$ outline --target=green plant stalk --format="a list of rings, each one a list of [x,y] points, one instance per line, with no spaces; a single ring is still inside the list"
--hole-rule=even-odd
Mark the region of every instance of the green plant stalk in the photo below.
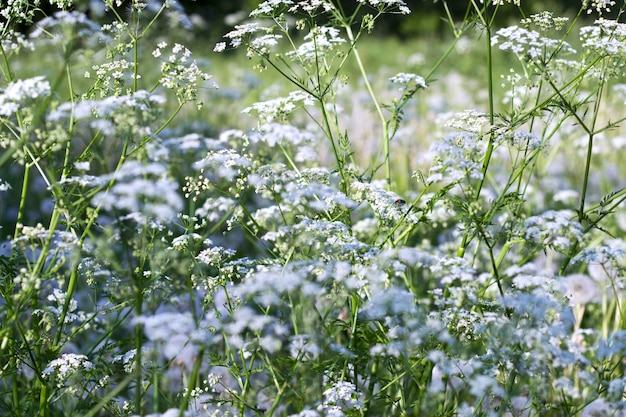
[[[143,344],[142,335],[142,327],[139,323],[135,325],[135,347],[136,351],[135,356],[135,396],[134,400],[135,410],[136,413],[142,414],[143,381],[142,356],[142,342]],[[135,313],[136,317],[140,317],[142,315],[143,299],[143,291],[142,278],[140,275],[136,280]]]
[[[85,414],[84,413],[83,417],[94,417],[100,414],[104,410],[107,403],[116,396],[120,393],[133,381],[134,377],[133,375],[129,375],[116,386],[112,391],[107,394],[94,406]]]
[[[585,163],[585,169],[579,211],[579,220],[582,220],[582,214],[584,211],[586,197],[588,188],[589,176],[593,151],[593,147],[594,135],[593,131],[596,123],[599,111],[599,107],[605,83],[604,79],[602,79],[597,95],[594,107],[594,112],[592,122],[590,128],[591,133],[590,133],[588,138],[587,153]]]
[[[5,69],[6,73],[5,74],[5,78],[8,83],[13,82],[14,78],[9,61],[9,57],[8,57],[4,48],[2,44],[0,42],[0,54],[2,55],[2,59]]]
[[[49,233],[34,268],[32,272],[35,276],[40,275],[44,268],[47,255],[49,253],[54,233],[60,220],[61,214],[59,203],[56,203],[53,209],[48,229],[49,229]],[[48,415],[47,410],[47,386],[40,379],[39,382],[41,388],[39,400],[39,416],[42,417]],[[41,359],[43,359],[38,349],[39,349],[38,336],[39,332],[35,328],[35,347],[39,364],[37,365],[40,370],[42,367]],[[55,336],[55,340],[60,340],[60,329],[57,327],[57,335]],[[64,317],[59,323],[58,326],[61,327],[64,321]],[[68,305],[68,301],[66,296],[66,305]],[[35,320],[33,326],[37,327]],[[35,294],[35,304],[37,302]]]
[[[323,97],[320,97],[319,101],[325,129],[328,133],[328,137],[331,143],[332,148],[338,167],[339,172],[342,179],[342,192],[348,196],[348,184],[347,177],[345,171],[345,162],[343,157],[344,156],[340,154],[334,139],[334,135],[332,133],[332,128],[328,116],[328,114]]]
[[[184,417],[184,414],[188,406],[191,395],[196,386],[201,365],[203,360],[204,348],[200,348],[190,377],[186,393],[179,407],[179,417]]]
[[[9,357],[9,369],[14,370],[18,368],[17,361],[18,354],[14,341],[8,341],[11,336],[12,330],[8,325],[2,329],[2,339],[0,343],[0,353],[4,350],[8,343]],[[4,292],[4,287],[0,288],[0,295],[6,303],[7,319],[7,323],[10,324],[16,323],[18,328],[18,332],[22,333],[19,329],[18,315],[16,314],[11,297],[9,296],[9,292]],[[19,411],[21,407],[20,404],[20,386],[16,372],[11,372],[11,383],[12,405],[15,411]],[[5,283],[8,277],[5,277]]]
[[[69,280],[64,303],[59,319],[55,336],[53,342],[53,347],[59,346],[67,313],[75,292],[78,275],[78,269],[77,266],[72,269]],[[70,163],[71,145],[72,141],[69,139],[66,145],[63,165],[63,169],[61,175],[62,180],[66,178],[68,174],[68,170]],[[70,94],[73,98],[73,90],[69,64],[66,60],[66,71],[67,71]],[[74,122],[73,115],[70,119],[69,128],[69,133],[71,135]],[[56,185],[51,190],[56,191],[60,194],[63,192]],[[62,201],[62,197],[58,197],[55,206],[55,211],[59,206],[59,201]],[[68,216],[68,223],[69,221],[69,214]]]
[[[28,162],[24,166],[24,170],[22,187],[16,220],[16,226],[14,233],[14,239],[18,239],[17,238],[19,234],[19,229],[17,226],[18,225],[22,224],[23,220],[25,207],[26,199],[28,192],[30,181],[30,172],[31,166]]]
[[[595,101],[594,109],[591,126],[587,127],[587,126],[574,109],[570,110],[572,114],[577,120],[582,128],[588,133],[588,139],[582,188],[581,193],[580,203],[578,211],[578,221],[582,222],[584,218],[586,197],[588,189],[588,186],[592,155],[593,155],[593,144],[595,135],[594,131],[597,120],[603,89],[604,91],[605,82],[603,78],[597,92],[597,97]],[[559,273],[563,275],[571,260],[578,249],[579,245],[579,241],[576,241],[569,250],[567,255],[560,268]],[[552,82],[551,85],[556,88]],[[560,91],[559,94],[562,98]]]
[[[490,125],[493,126],[495,121],[494,99],[493,78],[493,68],[492,49],[491,42],[492,38],[491,31],[491,25],[487,23],[484,19],[486,35],[485,38],[487,53],[487,75],[488,93],[489,117]],[[489,139],[485,156],[483,161],[482,176],[478,181],[473,200],[478,201],[490,163],[494,148],[494,132],[490,130]],[[456,253],[459,257],[463,257],[470,238],[470,229],[468,228],[464,233],[461,245]],[[485,6],[484,13],[487,14],[487,9]]]
[[[382,136],[384,153],[385,175],[388,190],[390,190],[392,182],[391,175],[390,142],[389,131],[389,127],[381,106],[373,89],[370,83],[358,49],[355,44],[356,40],[351,28],[350,25],[344,25],[348,38],[353,46],[352,47],[352,53],[353,53],[366,88],[371,98],[381,122],[382,130]]]
[[[269,409],[265,412],[264,416],[272,417],[276,409],[280,406],[282,398],[285,392],[290,385],[291,380],[289,377],[283,378],[284,382],[280,384],[279,378],[272,364],[272,360],[268,357],[267,353],[264,353],[264,361],[268,366],[269,371],[271,374],[273,383],[277,391],[276,395]],[[289,374],[293,374],[300,358],[299,354],[298,356],[289,370]]]

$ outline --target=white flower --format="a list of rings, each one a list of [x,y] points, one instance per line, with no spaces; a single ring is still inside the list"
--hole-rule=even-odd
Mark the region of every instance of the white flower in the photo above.
[[[259,4],[249,15],[251,17],[259,17],[272,16],[276,13],[280,13],[284,11],[283,8],[289,6],[293,5],[293,1],[289,0],[266,0]]]
[[[292,336],[290,346],[289,344],[289,349],[291,356],[299,361],[303,362],[307,361],[314,360],[318,357],[321,352],[320,348],[312,339],[314,338],[309,335],[303,335],[301,334]]]
[[[488,114],[474,110],[466,110],[466,111],[456,114],[450,119],[445,122],[445,126],[465,131],[472,133],[479,134],[483,132],[484,128],[489,123],[489,118]]]
[[[297,61],[315,62],[320,59],[321,56],[334,49],[335,46],[346,42],[346,39],[340,37],[340,32],[337,28],[325,26],[314,26],[308,34],[303,38],[304,42],[294,51],[290,51],[286,55]]]
[[[400,91],[410,90],[415,90],[420,88],[424,89],[428,88],[424,78],[415,74],[409,73],[405,73],[401,72],[390,78],[389,77],[389,81],[396,84],[401,84]]]
[[[0,92],[0,116],[4,116],[9,117],[19,110],[25,100],[33,100],[39,97],[50,95],[51,89],[49,82],[42,76],[38,76],[32,78],[11,82],[1,94]]]
[[[609,12],[611,11],[610,7],[616,5],[615,1],[611,0],[583,0],[583,8],[587,9],[587,13],[590,14],[595,10],[600,16],[604,11]]]
[[[48,363],[48,364],[42,373],[42,377],[45,378],[55,375],[59,384],[61,383],[74,373],[80,370],[90,370],[94,368],[94,366],[85,355],[79,354],[66,353]]]
[[[472,133],[455,133],[446,136],[441,140],[434,143],[431,147],[430,151],[433,156],[434,162],[430,169],[427,182],[436,182],[443,181],[456,182],[466,178],[477,180],[483,178],[482,167],[482,160],[484,156],[486,148],[484,142],[480,140],[480,136]]]
[[[583,305],[597,300],[600,295],[600,290],[596,282],[588,276],[584,274],[573,274],[563,278],[565,286],[564,293],[570,300],[571,304],[576,305]]]
[[[119,171],[113,174],[102,176],[101,180],[105,183],[115,179],[115,184],[107,190],[99,193],[92,198],[92,205],[106,210],[121,211],[141,223],[150,220],[155,220],[161,223],[167,222],[176,218],[178,212],[182,209],[183,201],[178,192],[178,184],[169,178],[163,165],[156,163],[144,164],[134,161],[129,161],[121,167]]]
[[[576,241],[580,242],[583,236],[581,224],[572,219],[573,212],[566,210],[557,211],[549,210],[540,215],[529,217],[525,223],[526,229],[525,236],[527,240],[534,241],[542,245],[563,253],[567,251]]]
[[[598,398],[585,406],[581,412],[580,417],[595,417],[624,416],[624,412],[617,411],[614,406],[609,403],[603,398]]]
[[[82,161],[80,162],[76,162],[74,163],[74,167],[76,170],[83,171],[88,171],[90,168],[90,161]]]
[[[397,286],[393,286],[388,288],[375,287],[370,289],[371,296],[362,308],[362,313],[368,318],[374,320],[383,318],[387,316],[395,316],[403,314],[411,314],[415,315],[417,311],[415,307],[415,296],[409,291]]]
[[[406,4],[404,0],[356,0],[362,4],[366,4],[372,7],[377,9],[382,12],[389,11],[396,9],[402,14],[409,14],[410,10]]]
[[[0,192],[5,191],[7,191],[11,189],[11,185],[7,182],[1,179],[0,180]]]
[[[558,49],[564,52],[568,52],[572,53],[576,51],[568,44],[560,40],[548,38],[535,31],[516,26],[512,26],[498,30],[492,40],[492,45],[498,45],[499,50],[510,51],[519,56],[528,56],[533,59],[538,59],[544,57],[549,58]]]
[[[270,123],[279,118],[284,118],[300,106],[314,105],[314,98],[307,93],[300,90],[291,92],[288,96],[274,99],[263,102],[258,102],[249,107],[245,108],[241,113],[250,114],[254,109],[258,114],[259,120],[263,123]]]
[[[342,411],[357,410],[364,409],[364,394],[358,391],[353,383],[345,381],[336,383],[324,392],[324,401],[318,408],[319,411],[333,415],[344,415]]]

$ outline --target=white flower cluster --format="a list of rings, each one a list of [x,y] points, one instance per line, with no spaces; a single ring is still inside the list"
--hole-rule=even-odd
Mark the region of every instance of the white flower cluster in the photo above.
[[[377,182],[369,183],[354,181],[351,185],[352,192],[351,197],[358,203],[367,202],[379,220],[380,224],[386,227],[394,227],[404,222],[408,224],[418,224],[418,216],[398,195],[392,192],[384,190]]]
[[[11,189],[11,185],[7,182],[4,180],[0,178],[0,192],[5,191],[7,191]]]
[[[34,16],[36,11],[40,5],[41,0],[8,0],[2,3],[2,7],[0,7],[0,15],[5,21],[18,23],[21,22],[31,22]]]
[[[3,49],[7,52],[19,53],[22,49],[26,49],[31,51],[35,51],[35,45],[32,41],[28,40],[24,34],[15,31],[11,29],[7,29],[9,30],[5,30],[4,35],[0,39],[0,43]],[[2,30],[2,26],[0,23],[0,30]]]
[[[248,55],[250,57],[254,54],[265,57],[269,56],[270,52],[278,45],[279,41],[284,36],[277,34],[267,34],[255,38],[249,42]]]
[[[261,102],[254,103],[253,105],[242,110],[242,113],[249,114],[253,111],[258,113],[258,118],[262,124],[270,123],[277,119],[283,119],[292,112],[299,106],[309,106],[315,103],[314,98],[309,94],[300,90],[289,93],[287,97],[283,97]]]
[[[35,77],[11,82],[4,90],[0,92],[0,116],[10,117],[15,114],[18,110],[24,106],[25,102],[36,99],[43,96],[49,96],[51,89],[49,82],[42,76]]]
[[[579,274],[573,274],[563,277],[564,288],[562,289],[562,293],[570,300],[570,304],[575,306],[589,304],[587,303],[599,301],[601,297],[599,285],[587,275],[578,273]]]
[[[302,11],[310,15],[314,15],[317,10],[321,7],[324,13],[332,10],[336,7],[328,0],[299,0],[294,3],[292,0],[266,0],[261,3],[250,13],[249,17],[277,17],[286,10],[291,13]]]
[[[202,192],[218,188],[222,190],[229,190],[231,197],[236,198],[240,195],[241,191],[247,186],[247,178],[254,163],[252,155],[243,154],[233,149],[222,149],[214,151],[209,151],[203,159],[194,163],[193,168],[199,172],[194,176],[187,176],[185,179],[185,185],[183,189],[186,198],[192,198],[196,201]]]
[[[434,162],[430,169],[429,173],[428,182],[439,182],[443,181],[456,182],[465,179],[470,179],[477,180],[483,178],[482,167],[482,162],[485,152],[485,145],[478,135],[471,133],[457,133],[447,135],[441,140],[434,143],[431,147],[430,151],[434,156]]]
[[[402,14],[408,14],[411,12],[405,1],[401,0],[357,0],[359,3],[368,5],[382,12],[386,12],[390,11],[397,10]]]
[[[498,142],[503,141],[509,144],[509,145],[518,149],[536,149],[541,147],[545,145],[541,137],[531,132],[517,130],[513,132],[508,131],[504,134],[497,137],[496,139]]]
[[[505,5],[505,0],[492,0],[492,5],[496,6],[497,5],[501,6],[504,5]],[[506,3],[513,4],[517,6],[520,6],[520,1],[522,0],[506,0]],[[485,3],[484,2],[484,0],[480,0],[481,4]]]
[[[318,410],[327,416],[346,416],[345,412],[353,412],[364,408],[364,394],[357,390],[356,386],[352,383],[347,381],[341,381],[334,384],[323,393],[324,397],[324,400],[320,406],[318,406]]]
[[[399,89],[401,91],[414,91],[421,88],[426,90],[428,87],[424,78],[418,75],[410,73],[405,73],[401,72],[392,77],[388,79],[392,83],[401,85]]]
[[[322,56],[333,50],[336,46],[348,42],[340,36],[340,32],[338,28],[327,26],[313,26],[308,34],[304,36],[303,41],[296,50],[287,52],[287,56],[299,62],[314,63],[318,61]]]
[[[566,210],[557,211],[549,210],[539,215],[530,217],[525,222],[525,238],[530,241],[533,241],[562,253],[566,253],[576,242],[581,242],[583,237],[582,226],[577,222],[572,220],[573,212]]]
[[[168,361],[173,361],[177,364],[185,367],[190,372],[198,356],[199,349],[198,344],[206,339],[206,331],[201,329],[202,324],[197,325],[189,312],[185,313],[173,312],[166,311],[150,316],[141,316],[137,317],[132,320],[133,325],[139,324],[142,325],[144,333],[149,340],[156,343],[158,352]]]
[[[138,140],[152,132],[148,124],[157,111],[156,106],[164,103],[165,97],[144,90],[140,90],[132,94],[119,96],[109,96],[100,100],[84,100],[77,102],[66,102],[60,105],[47,116],[48,121],[57,122],[71,118],[77,121],[85,121],[93,129],[107,135],[114,135],[121,131],[126,132],[131,131]]]
[[[352,259],[367,252],[372,248],[353,237],[347,225],[339,221],[332,221],[317,220],[301,216],[296,224],[289,226],[282,226],[276,231],[266,233],[262,238],[272,243],[278,252],[288,256],[295,247],[307,248],[308,256],[316,256],[320,259],[326,260],[333,259]]]
[[[489,117],[486,113],[474,110],[467,110],[460,113],[454,114],[452,118],[448,119],[444,124],[445,126],[464,131],[477,134],[483,133],[489,122]]]
[[[130,69],[133,68],[133,63],[128,61],[125,59],[120,59],[118,60],[113,60],[109,62],[93,66],[92,68],[96,73],[97,78],[96,81],[97,85],[100,89],[100,96],[103,97],[117,96],[126,93],[124,83],[127,80],[132,79],[133,75]],[[91,78],[91,74],[88,72],[84,73],[85,78]]]
[[[213,246],[212,241],[208,239],[203,243],[209,247],[201,251],[196,257],[197,260],[207,265],[218,267],[222,265],[222,263],[234,256],[236,254],[236,250],[224,248],[220,246]]]
[[[224,217],[236,207],[238,203],[235,199],[228,197],[219,196],[215,197],[209,197],[203,200],[202,206],[196,209],[195,216],[206,220],[210,222],[215,222]]]
[[[612,20],[601,18],[594,22],[593,26],[585,26],[580,29],[580,38],[582,43],[582,47],[594,52],[602,54],[611,57],[620,55],[626,53],[626,24]]]
[[[555,17],[553,12],[548,11],[544,11],[539,13],[535,14],[529,16],[529,18],[521,19],[520,23],[527,28],[534,24],[535,25],[542,30],[548,30],[550,29],[561,30],[565,24],[570,20],[566,17]]]
[[[269,354],[278,352],[282,347],[286,337],[289,333],[288,326],[276,317],[269,315],[265,315],[248,306],[242,306],[233,312],[233,314],[223,318],[223,329],[233,347],[250,351],[260,348]]]
[[[321,6],[323,12],[329,12],[335,10],[335,6],[331,1],[327,0],[300,0],[295,4],[288,9],[291,14],[300,10],[310,15],[314,15],[316,11],[318,11]]]
[[[293,5],[293,1],[289,0],[265,0],[258,5],[249,15],[251,17],[263,17],[272,16],[285,10],[285,8]]]
[[[196,163],[194,167],[207,175],[211,175],[217,178],[221,178],[231,181],[244,175],[254,163],[250,156],[246,155],[242,155],[234,149],[222,149],[224,150],[211,151],[200,161]],[[209,167],[214,168],[212,171],[208,170]]]
[[[36,28],[30,35],[31,38],[38,38],[46,36],[51,36],[55,41],[66,42],[70,39],[63,39],[69,33],[62,29],[69,29],[73,35],[82,39],[88,39],[99,34],[101,27],[91,20],[83,13],[75,11],[59,11],[50,16],[43,19],[37,23]],[[60,33],[55,35],[54,33],[55,29],[59,29]]]
[[[59,8],[62,9],[67,9],[73,6],[75,1],[76,0],[49,0],[50,4],[54,5]]]
[[[574,53],[575,51],[569,44],[559,39],[554,39],[542,36],[536,31],[516,26],[512,26],[498,30],[492,40],[492,45],[498,45],[499,49],[505,51],[510,51],[521,57],[527,57],[533,60],[551,57],[558,48],[563,53]]]
[[[48,363],[42,373],[42,378],[48,378],[52,376],[55,376],[58,386],[62,386],[66,380],[80,370],[89,370],[94,369],[94,365],[88,360],[87,356],[80,354],[66,353]]]
[[[284,266],[274,266],[264,267],[246,277],[244,285],[238,287],[234,290],[234,294],[243,300],[253,299],[257,303],[265,308],[272,306],[280,307],[290,295],[298,294],[307,297],[322,297],[327,291],[319,284],[309,277],[315,265],[311,262],[292,262]]]
[[[121,217],[135,220],[139,225],[151,220],[161,223],[168,222],[176,218],[183,206],[183,201],[178,192],[178,184],[168,177],[166,167],[158,163],[143,164],[135,161],[128,161],[117,172],[100,177],[100,181],[104,183],[114,180],[114,185],[107,190],[98,193],[90,200],[93,206],[112,211],[126,213]]]
[[[229,39],[230,47],[235,48],[240,46],[251,37],[252,34],[259,32],[269,32],[268,28],[262,27],[255,23],[248,23],[240,25],[236,25],[234,30],[223,36]],[[227,42],[220,42],[215,45],[214,51],[221,52],[225,50],[227,46]]]
[[[47,307],[47,311],[51,312],[56,319],[60,318],[66,301],[67,294],[56,287],[51,294],[46,298],[50,301],[54,302],[56,306],[52,305]],[[87,315],[81,311],[76,311],[78,306],[77,302],[73,297],[69,303],[64,322],[65,324],[76,322],[76,321],[83,322],[87,319]]]
[[[600,16],[604,12],[611,12],[611,7],[615,5],[615,1],[611,0],[583,0],[583,8],[587,9],[587,13],[590,14],[595,10]]]
[[[300,129],[290,124],[272,123],[260,124],[254,131],[247,135],[251,143],[256,144],[262,143],[272,148],[277,146],[283,149],[289,149],[293,147],[295,151],[294,161],[298,162],[304,162],[316,159],[317,153],[314,147],[318,141],[316,135],[309,131]]]
[[[184,103],[197,100],[199,85],[201,82],[210,80],[211,76],[200,69],[196,61],[191,59],[192,52],[182,44],[175,43],[170,52],[166,60],[161,63],[161,77],[159,81],[164,87],[173,90],[181,103]],[[166,42],[160,42],[152,53],[155,58],[160,58],[162,54],[162,49],[168,46]],[[201,101],[197,104],[201,107]]]

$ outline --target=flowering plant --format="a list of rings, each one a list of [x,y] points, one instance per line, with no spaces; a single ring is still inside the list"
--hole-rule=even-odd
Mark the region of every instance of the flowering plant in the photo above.
[[[420,57],[420,75],[402,70],[381,82],[369,72],[362,42],[386,14],[410,14],[409,3],[402,0],[357,0],[352,14],[332,0],[265,0],[213,48],[217,52],[241,48],[256,70],[277,74],[286,82],[237,108],[252,124],[207,126],[198,124],[203,104],[220,99],[202,60],[180,41],[163,37],[168,19],[192,24],[175,0],[147,2],[102,0],[113,21],[100,24],[72,9],[73,1],[50,1],[59,11],[33,24],[39,2],[12,1],[0,14],[0,148],[0,225],[9,236],[0,248],[0,412],[18,416],[352,416],[435,415],[439,416],[626,415],[623,357],[626,341],[623,290],[624,262],[623,167],[614,149],[623,146],[624,23],[606,17],[615,1],[584,1],[572,21],[547,11],[526,16],[522,1],[468,1],[465,21],[456,22],[441,1],[452,31],[451,44],[429,69]],[[461,92],[439,97],[446,64],[461,47],[485,57],[480,90],[466,108],[458,108]],[[500,8],[516,6],[523,12],[518,26],[495,27]],[[62,57],[58,73],[37,65],[20,77],[25,68],[54,49]],[[416,124],[427,125],[425,138],[416,138]],[[590,12],[599,16],[592,24],[581,19]],[[413,155],[406,151],[416,144],[427,148]],[[18,29],[31,24],[29,37]]]

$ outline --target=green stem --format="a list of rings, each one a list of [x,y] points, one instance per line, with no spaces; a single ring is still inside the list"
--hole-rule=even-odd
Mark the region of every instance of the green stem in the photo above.
[[[17,226],[18,224],[23,224],[23,220],[26,201],[30,180],[30,174],[31,164],[25,164],[24,169],[22,188],[20,198],[18,209],[17,217],[16,221],[16,227],[14,232],[14,240],[18,237],[20,229]]]
[[[346,24],[345,28],[348,38],[353,46],[352,47],[352,53],[353,53],[366,88],[372,100],[380,119],[383,131],[382,134],[384,155],[385,173],[387,187],[390,191],[392,182],[391,177],[390,140],[389,133],[389,126],[383,112],[382,108],[370,83],[358,49],[355,44],[356,40],[354,35],[350,26]]]
[[[0,42],[0,53],[2,56],[3,62],[6,72],[5,78],[7,82],[9,82],[13,81],[14,77],[10,66],[9,59],[4,48]]]
[[[194,364],[187,389],[186,393],[181,403],[179,408],[179,412],[178,416],[183,417],[187,408],[192,394],[197,382],[200,369],[203,360],[204,350],[202,347],[198,352],[198,356]]]
[[[486,36],[485,36],[487,52],[487,76],[488,90],[489,112],[490,125],[493,126],[495,121],[494,104],[493,77],[493,64],[492,57],[491,34],[491,28],[488,24],[486,27]],[[478,201],[480,196],[490,163],[494,148],[494,143],[495,137],[494,133],[490,131],[488,144],[482,167],[482,175],[478,182],[474,196],[474,201]],[[465,253],[466,248],[469,243],[471,232],[471,228],[468,227],[463,236],[462,242],[457,252],[458,257],[463,257]]]
[[[142,360],[142,346],[143,342],[142,337],[142,327],[139,323],[135,325],[135,347],[136,351],[135,356],[135,412],[142,416],[143,379]],[[142,314],[143,294],[142,277],[138,276],[136,279],[135,315],[135,316],[139,318]]]

